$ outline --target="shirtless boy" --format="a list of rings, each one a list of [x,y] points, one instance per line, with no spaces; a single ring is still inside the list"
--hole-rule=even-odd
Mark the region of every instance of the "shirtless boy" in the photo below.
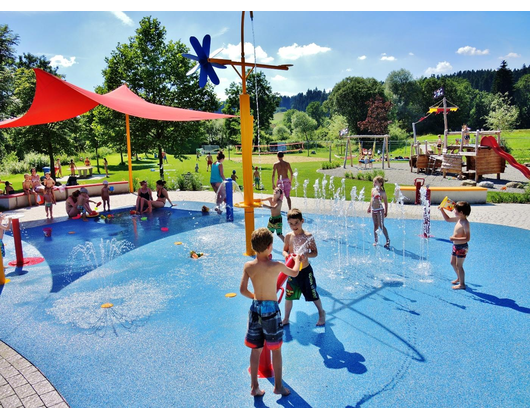
[[[277,233],[281,240],[284,241],[284,237],[282,231],[283,226],[282,221],[281,211],[282,205],[283,191],[277,186],[274,190],[274,195],[265,199],[261,200],[263,206],[269,208],[271,211],[271,215],[267,227],[271,233]],[[264,204],[265,201],[269,201],[270,205]]]
[[[290,163],[283,160],[284,156],[283,152],[278,152],[277,155],[278,161],[273,165],[272,182],[272,186],[274,189],[277,185],[281,188],[286,198],[289,210],[291,210],[291,203],[290,194],[293,172]],[[278,177],[277,183],[275,183],[275,178],[276,174]]]
[[[470,215],[471,208],[468,202],[460,201],[455,204],[454,212],[455,216],[450,218],[442,207],[440,209],[445,220],[446,221],[456,223],[453,234],[449,239],[453,242],[451,264],[457,276],[456,280],[452,281],[453,289],[466,289],[465,280],[465,274],[463,266],[468,250],[468,243],[470,239],[470,224],[466,217]]]
[[[24,180],[22,184],[23,192],[27,195],[28,199],[28,203],[30,207],[32,206],[31,201],[31,196],[34,195],[35,197],[35,203],[37,206],[37,194],[34,190],[33,188],[33,184],[31,180],[31,176],[27,173],[25,174],[24,175]]]
[[[301,212],[297,209],[291,209],[287,215],[287,221],[292,231],[285,236],[283,252],[283,256],[287,258],[291,253],[301,257],[301,269],[299,275],[295,278],[289,277],[287,283],[286,289],[285,316],[282,322],[283,326],[289,324],[289,319],[294,300],[299,300],[302,294],[303,294],[306,301],[313,301],[318,311],[319,316],[316,326],[323,326],[325,323],[325,315],[319,295],[317,291],[317,286],[312,267],[308,259],[318,257],[318,250],[313,235],[303,229],[304,220]]]
[[[251,349],[250,363],[251,385],[251,395],[256,397],[263,396],[265,391],[259,388],[258,373],[260,356],[263,349],[264,341],[267,341],[268,348],[272,351],[272,361],[274,372],[274,393],[286,396],[290,394],[290,390],[282,385],[282,360],[281,347],[283,340],[283,329],[280,310],[277,300],[277,277],[281,273],[294,277],[298,275],[300,266],[300,258],[295,256],[295,264],[292,269],[280,262],[269,259],[273,244],[273,234],[266,228],[258,228],[251,235],[251,247],[257,254],[254,260],[245,263],[239,293],[253,300],[249,312],[248,328],[245,340],[245,344]],[[254,292],[248,291],[248,284],[250,278]]]

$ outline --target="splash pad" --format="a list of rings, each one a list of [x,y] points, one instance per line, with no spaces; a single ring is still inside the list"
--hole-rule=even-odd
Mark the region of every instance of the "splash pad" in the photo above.
[[[180,208],[196,209],[179,218],[173,210],[138,224],[136,234],[129,216],[116,211],[111,222],[100,219],[76,227],[77,235],[68,235],[76,221],[54,224],[53,242],[45,242],[41,228],[24,229],[24,251],[29,255],[46,255],[46,264],[33,265],[25,276],[13,277],[0,293],[1,338],[37,365],[73,407],[251,407],[258,404],[277,408],[285,404],[296,407],[523,407],[529,396],[524,374],[529,354],[525,349],[513,350],[527,333],[524,320],[530,306],[523,273],[524,257],[512,252],[504,262],[510,267],[510,274],[498,270],[498,263],[481,255],[495,255],[497,247],[530,246],[527,232],[500,226],[473,224],[473,246],[466,262],[469,290],[461,293],[451,290],[450,244],[421,237],[422,221],[403,218],[399,199],[391,204],[387,224],[392,240],[392,250],[372,246],[372,221],[367,216],[363,190],[345,191],[338,179],[319,180],[317,198],[300,207],[306,221],[303,227],[315,235],[319,256],[311,261],[327,318],[326,327],[315,328],[317,314],[313,305],[301,300],[294,303],[290,326],[284,329],[283,359],[285,384],[293,395],[279,400],[267,378],[260,381],[267,394],[258,401],[248,395],[248,350],[243,343],[250,300],[237,294],[242,268],[249,257],[242,255],[245,239],[242,209],[234,209],[234,223],[227,223],[224,215],[202,216],[199,203],[179,203]],[[51,293],[54,280],[70,270],[66,265],[94,267]],[[135,245],[101,263],[100,244],[106,249],[114,239]],[[98,258],[79,264],[86,255],[77,250],[75,262],[67,257],[77,245],[84,245],[88,237]],[[432,221],[431,234],[447,238],[452,232],[451,223]],[[256,208],[256,227],[266,226],[270,211]],[[491,380],[494,371],[510,376],[511,390],[505,390],[506,382]],[[56,261],[51,257],[59,243],[71,250]],[[272,257],[281,259],[282,242],[275,238]],[[463,361],[446,356],[464,348],[468,355]],[[188,257],[192,249],[200,249],[207,256],[194,260]],[[503,325],[502,332],[489,328],[477,328],[477,325]],[[451,390],[458,385],[466,395],[465,401]],[[160,225],[169,226],[169,233],[161,234]],[[487,240],[494,234],[496,243]]]

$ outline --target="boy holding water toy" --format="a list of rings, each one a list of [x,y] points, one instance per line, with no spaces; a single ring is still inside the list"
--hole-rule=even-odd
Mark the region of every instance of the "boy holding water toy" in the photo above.
[[[317,291],[317,286],[312,267],[308,259],[318,257],[318,251],[313,235],[303,229],[304,220],[300,209],[291,209],[287,215],[287,221],[292,231],[285,236],[283,254],[286,259],[290,254],[294,254],[300,257],[301,261],[301,270],[296,279],[289,276],[286,288],[285,315],[282,325],[289,325],[289,318],[292,308],[294,300],[299,300],[302,294],[303,294],[306,301],[313,301],[318,311],[319,316],[316,326],[323,326],[325,323],[325,315],[319,295]]]
[[[284,237],[282,233],[282,227],[283,229],[281,211],[282,206],[283,192],[278,186],[274,190],[274,195],[271,197],[265,199],[261,199],[263,206],[269,208],[271,211],[271,215],[267,227],[271,233],[277,233],[281,240],[284,241]],[[269,201],[270,205],[264,204],[265,201]]]
[[[446,221],[456,223],[454,228],[453,235],[449,238],[453,243],[451,262],[452,267],[457,275],[457,279],[452,281],[453,289],[466,289],[465,282],[465,274],[463,266],[468,250],[468,243],[470,239],[470,225],[467,218],[470,214],[471,208],[468,202],[464,201],[460,201],[454,204],[454,217],[449,217],[442,206],[440,209],[445,220]]]
[[[245,340],[245,345],[251,348],[250,364],[251,384],[251,395],[256,397],[263,396],[265,391],[259,388],[258,375],[260,357],[265,341],[272,352],[272,360],[274,372],[274,393],[286,396],[290,394],[290,390],[283,386],[282,379],[282,360],[281,347],[283,340],[283,328],[281,320],[281,315],[277,299],[277,278],[280,273],[295,277],[299,274],[300,264],[300,257],[295,257],[295,264],[293,268],[288,268],[285,264],[270,259],[273,245],[273,234],[266,228],[258,228],[251,235],[251,247],[257,254],[254,260],[245,263],[239,293],[253,300],[249,311],[248,328]],[[248,291],[248,282],[250,278],[254,292]]]

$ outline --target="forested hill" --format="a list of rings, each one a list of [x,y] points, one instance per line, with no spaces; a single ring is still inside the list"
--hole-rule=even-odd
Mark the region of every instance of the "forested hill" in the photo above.
[[[473,88],[482,91],[491,92],[493,83],[497,70],[468,70],[464,71],[460,71],[449,76],[444,77],[456,77],[468,80]],[[530,68],[523,64],[522,69],[513,69],[512,72],[514,85],[523,76],[530,73]]]
[[[316,101],[322,103],[329,97],[329,93],[316,88],[313,90],[309,89],[306,93],[300,93],[294,96],[281,96],[281,101],[279,107],[287,110],[294,109],[305,112],[308,105],[312,102]]]
[[[285,110],[294,109],[301,111],[305,111],[309,103],[316,101],[322,104],[329,96],[330,92],[323,91],[317,88],[313,89],[309,89],[306,93],[300,93],[294,96],[281,96],[281,101],[279,107]],[[472,70],[460,71],[449,75],[437,76],[440,77],[455,77],[468,80],[473,88],[481,91],[492,92],[492,88],[497,70],[493,69],[491,70]],[[523,64],[522,68],[511,70],[514,84],[523,76],[530,73],[530,68]]]

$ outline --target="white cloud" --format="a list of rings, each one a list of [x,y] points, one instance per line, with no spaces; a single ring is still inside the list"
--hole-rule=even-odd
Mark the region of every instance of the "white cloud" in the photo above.
[[[442,61],[444,62],[439,62],[436,67],[429,67],[425,72],[426,75],[438,74],[450,72],[452,69],[452,67],[450,63],[446,61]]]
[[[380,60],[385,61],[396,61],[397,59],[393,56],[387,56],[386,53],[383,53]]]
[[[278,54],[281,58],[289,60],[296,60],[301,57],[313,55],[327,52],[331,50],[331,48],[318,46],[314,43],[308,44],[310,45],[300,46],[296,43],[286,47],[282,47],[278,50]]]
[[[408,55],[410,56],[414,56],[414,53],[413,52],[409,52]]]
[[[66,67],[70,67],[75,64],[76,64],[75,57],[74,56],[69,59],[61,55],[56,55],[50,58],[50,62],[51,66]]]
[[[275,75],[271,80],[276,81],[282,81],[287,80],[287,78],[283,76],[279,75]]]
[[[133,20],[127,16],[124,12],[118,11],[111,11],[110,13],[114,15],[117,18],[124,24],[128,26],[133,26],[134,24]]]
[[[472,56],[486,55],[490,54],[488,49],[482,50],[480,50],[474,47],[468,46],[464,46],[466,47],[461,47],[455,52],[458,54]]]
[[[358,59],[360,60],[364,60],[368,57],[365,55],[361,55],[363,56],[359,56]]]
[[[254,49],[253,43],[245,42],[245,61],[250,63],[254,63],[254,59],[258,63],[266,64],[274,61],[274,58],[267,55],[267,53],[259,46]],[[230,44],[222,50],[221,55],[222,55],[233,61],[240,62],[241,60],[241,43],[236,45]]]
[[[503,57],[499,57],[500,59],[504,59],[519,58],[521,57],[521,55],[517,53],[511,52],[510,53]]]

